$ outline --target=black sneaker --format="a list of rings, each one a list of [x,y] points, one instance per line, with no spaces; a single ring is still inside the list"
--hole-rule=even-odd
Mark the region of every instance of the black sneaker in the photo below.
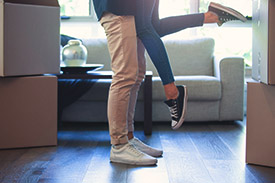
[[[224,23],[228,21],[237,20],[241,20],[239,21],[245,22],[247,19],[242,14],[237,11],[233,9],[222,5],[217,3],[211,2],[208,8],[208,10],[213,12],[217,14],[219,17],[220,22],[217,24],[220,26]]]
[[[171,126],[174,130],[179,128],[182,124],[184,122],[187,106],[187,90],[186,86],[182,85],[183,86],[177,86],[179,93],[179,95],[177,99],[171,99],[164,102],[168,105],[171,114],[172,120]]]

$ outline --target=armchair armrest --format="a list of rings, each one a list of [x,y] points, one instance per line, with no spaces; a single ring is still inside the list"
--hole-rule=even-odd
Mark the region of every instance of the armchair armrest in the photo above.
[[[221,121],[228,120],[238,120],[236,119],[242,120],[243,118],[243,112],[244,90],[244,59],[241,57],[225,57],[221,58],[215,57],[214,60],[214,75],[220,79],[222,86],[222,97],[220,105],[220,119]]]

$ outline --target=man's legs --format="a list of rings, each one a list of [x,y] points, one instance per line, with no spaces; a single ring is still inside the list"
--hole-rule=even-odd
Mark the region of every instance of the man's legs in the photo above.
[[[135,110],[137,99],[138,94],[140,87],[141,84],[145,76],[146,70],[146,66],[145,53],[145,49],[142,43],[138,38],[137,41],[137,47],[138,69],[138,73],[136,81],[131,90],[130,94],[130,98],[128,112],[127,120],[128,124],[128,138],[131,139],[131,132],[135,131],[134,130],[134,118]]]
[[[108,106],[108,113],[109,129],[112,147],[111,148],[110,158],[111,162],[139,165],[153,165],[157,163],[156,159],[138,150],[133,144],[128,142],[127,133],[128,135],[128,128],[127,117],[131,91],[135,84],[138,76],[137,43],[135,25],[133,16],[119,16],[109,13],[105,13],[100,21],[104,29],[107,37],[109,50],[112,62],[111,65],[114,73],[109,91]]]
[[[137,79],[134,85],[131,90],[130,94],[130,98],[128,112],[127,120],[128,124],[128,138],[130,142],[136,146],[138,150],[149,155],[154,157],[158,157],[162,155],[164,151],[154,148],[153,148],[145,144],[138,139],[134,137],[134,117],[137,98],[140,87],[141,84],[145,76],[146,72],[146,64],[145,53],[145,49],[140,39],[137,39],[137,45],[138,65],[138,72]]]
[[[112,61],[111,66],[114,73],[111,84],[109,92],[108,105],[108,115],[109,127],[111,139],[111,144],[115,145],[118,144],[124,144],[128,142],[127,136],[128,132],[127,122],[128,104],[129,104],[130,92],[132,88],[135,83],[137,77],[138,69],[136,35],[135,27],[132,16],[117,16],[110,13],[106,13],[101,19],[101,23],[105,30],[108,42],[108,45],[111,58]]]

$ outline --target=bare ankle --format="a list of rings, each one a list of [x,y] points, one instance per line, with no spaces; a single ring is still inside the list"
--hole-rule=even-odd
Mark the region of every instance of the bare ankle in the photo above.
[[[219,22],[219,18],[217,14],[211,11],[207,11],[209,12],[204,13],[204,23],[218,23]]]
[[[171,83],[164,85],[164,88],[167,101],[168,100],[172,99],[176,99],[178,96],[179,95],[178,90],[174,82],[172,83]]]

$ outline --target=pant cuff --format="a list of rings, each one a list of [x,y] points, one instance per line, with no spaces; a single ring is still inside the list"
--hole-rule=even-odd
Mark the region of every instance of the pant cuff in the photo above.
[[[111,144],[114,145],[124,144],[128,143],[128,137],[126,136],[127,137],[118,138],[120,139],[115,139],[111,138]]]

